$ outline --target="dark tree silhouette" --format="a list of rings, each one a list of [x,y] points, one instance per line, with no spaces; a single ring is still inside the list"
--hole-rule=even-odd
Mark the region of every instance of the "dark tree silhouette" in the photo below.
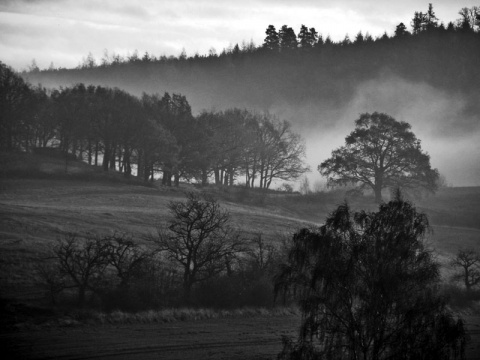
[[[106,254],[108,263],[116,270],[117,276],[120,280],[119,284],[119,288],[128,288],[134,279],[140,277],[144,268],[144,264],[152,259],[153,253],[142,248],[134,242],[132,238],[126,235],[121,235],[115,234],[113,235],[104,237],[103,240],[106,244]]]
[[[24,136],[27,111],[31,94],[31,90],[27,83],[9,67],[0,62],[0,150],[5,151],[12,151],[16,149],[21,149]]]
[[[280,46],[280,39],[278,34],[274,26],[273,25],[269,25],[265,33],[267,35],[264,41],[263,47],[270,50],[277,51],[279,50]]]
[[[168,207],[172,216],[168,223],[167,227],[158,227],[157,236],[153,238],[159,251],[164,253],[166,257],[181,267],[183,275],[184,302],[189,303],[191,299],[191,291],[194,284],[210,279],[225,270],[227,259],[243,250],[243,246],[238,236],[228,225],[230,217],[229,213],[221,208],[215,200],[205,195],[200,195],[188,192],[186,201],[171,202]]]
[[[317,229],[303,229],[295,234],[287,263],[283,264],[276,280],[276,293],[295,290],[303,316],[298,343],[284,338],[284,349],[279,359],[449,359],[463,358],[466,338],[462,320],[455,321],[452,315],[447,309],[442,297],[436,293],[436,284],[440,281],[439,266],[421,241],[428,228],[426,215],[417,212],[413,205],[402,200],[399,194],[392,202],[380,205],[378,212],[360,212],[352,213],[348,205],[340,205],[326,220],[325,225]]]
[[[313,48],[317,42],[318,38],[318,34],[315,29],[316,28],[312,28],[308,29],[305,25],[302,25],[299,33],[298,36],[300,46],[302,49],[306,49]]]
[[[98,289],[97,282],[103,277],[103,273],[108,264],[108,244],[100,239],[93,237],[89,237],[84,241],[78,238],[76,234],[65,234],[64,240],[59,240],[54,250],[54,256],[56,260],[57,271],[65,280],[65,288],[72,287],[78,289],[77,301],[79,306],[83,306],[85,302],[86,291],[94,291]]]
[[[399,122],[387,114],[376,112],[372,114],[366,113],[362,114],[359,119],[355,121],[355,129],[346,138],[346,145],[332,151],[332,156],[317,167],[320,173],[328,178],[329,185],[345,185],[351,183],[360,183],[362,187],[369,187],[374,191],[376,202],[382,201],[382,188],[415,188],[420,187],[434,192],[437,188],[438,170],[430,168],[430,156],[422,151],[420,142],[410,130],[411,126],[405,122]]]
[[[427,11],[425,15],[425,22],[424,26],[425,30],[432,30],[438,27],[438,19],[435,14],[433,10],[433,6],[432,3],[429,3],[429,6]]]
[[[450,264],[454,267],[460,269],[453,277],[455,280],[462,281],[467,291],[470,291],[473,286],[480,284],[480,254],[472,248],[466,249],[460,249],[457,254],[456,257],[451,260]]]
[[[283,25],[280,30],[279,33],[280,43],[280,47],[282,51],[293,50],[297,48],[298,44],[296,35],[293,29],[292,28],[287,26],[288,25]]]
[[[465,7],[460,10],[458,14],[462,17],[457,20],[458,27],[463,31],[467,32],[472,31],[480,27],[480,7],[476,6],[471,7],[473,8],[467,8]]]
[[[404,23],[403,22],[396,26],[395,32],[395,36],[397,37],[401,37],[407,35],[409,35],[409,33]]]

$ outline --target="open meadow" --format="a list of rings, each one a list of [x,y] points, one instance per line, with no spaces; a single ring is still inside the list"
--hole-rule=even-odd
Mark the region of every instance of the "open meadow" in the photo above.
[[[189,184],[181,184],[179,189],[152,184],[147,187],[134,180],[124,180],[120,174],[106,174],[83,163],[70,161],[65,174],[65,163],[58,159],[31,155],[22,159],[21,166],[2,175],[0,186],[0,281],[2,304],[2,331],[0,339],[13,358],[27,358],[42,359],[50,358],[73,359],[91,358],[234,359],[273,359],[281,348],[281,335],[293,336],[298,332],[299,314],[269,311],[218,314],[210,317],[181,316],[170,321],[131,319],[117,322],[88,317],[55,314],[45,308],[44,290],[38,285],[37,268],[46,258],[52,245],[67,232],[92,233],[103,235],[119,232],[129,233],[138,242],[148,246],[147,235],[155,232],[156,226],[165,222],[169,215],[166,204],[183,198],[186,191],[200,192],[202,188]],[[207,186],[206,191],[217,197],[221,206],[230,212],[234,226],[242,231],[246,237],[261,234],[268,243],[278,244],[300,227],[320,224],[330,211],[345,200],[345,192],[318,193],[305,196],[275,192],[249,192],[241,188],[225,189]],[[415,199],[416,207],[428,215],[433,231],[427,238],[428,245],[437,253],[445,283],[449,283],[452,271],[448,264],[452,256],[462,247],[480,248],[480,188],[471,188],[441,188],[437,194]],[[474,309],[480,308],[476,307],[459,310],[466,321],[472,340],[466,351],[470,359],[480,358],[480,318]],[[355,198],[348,200],[353,209],[376,209],[372,198]]]

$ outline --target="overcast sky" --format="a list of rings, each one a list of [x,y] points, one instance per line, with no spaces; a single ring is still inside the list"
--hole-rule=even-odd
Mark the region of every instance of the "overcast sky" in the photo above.
[[[302,24],[314,28],[325,37],[329,34],[334,41],[343,39],[347,33],[353,38],[360,30],[364,33],[368,32],[375,37],[386,32],[392,34],[397,24],[404,22],[408,27],[415,11],[427,11],[428,1],[410,0],[395,1],[369,0],[218,0],[73,0],[0,0],[0,60],[18,70],[26,69],[34,58],[41,69],[46,68],[53,62],[55,67],[75,67],[91,52],[98,61],[103,55],[104,49],[124,56],[133,53],[136,48],[141,55],[146,51],[156,56],[165,55],[179,55],[184,48],[188,56],[207,53],[212,46],[219,52],[230,45],[252,40],[257,45],[262,44],[267,26],[272,23],[278,30],[284,24],[291,26],[297,33]],[[471,7],[479,4],[471,0],[438,0],[432,3],[437,17],[446,24],[459,18],[458,11],[463,7]]]

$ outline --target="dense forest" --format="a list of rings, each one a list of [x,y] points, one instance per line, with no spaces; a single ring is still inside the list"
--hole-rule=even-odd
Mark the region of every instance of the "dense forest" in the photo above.
[[[2,95],[2,115],[0,145],[1,151],[39,151],[38,149],[57,148],[65,154],[67,159],[71,155],[95,165],[101,165],[106,172],[110,169],[119,170],[127,176],[132,175],[132,166],[136,169],[136,175],[146,181],[154,180],[156,172],[162,172],[162,184],[172,186],[172,179],[177,187],[181,178],[188,181],[195,180],[205,185],[212,176],[216,184],[233,185],[238,175],[243,175],[247,187],[269,188],[274,179],[291,180],[297,178],[307,170],[303,163],[305,147],[301,138],[291,130],[290,124],[267,113],[260,114],[245,110],[231,109],[220,112],[204,112],[195,118],[185,96],[166,93],[162,96],[144,94],[139,99],[119,89],[80,84],[58,90],[48,91],[44,88],[30,86],[0,62]]]
[[[95,59],[90,53],[76,69],[51,68],[40,71],[35,63],[22,75],[33,84],[41,83],[47,87],[69,86],[78,82],[118,87],[138,96],[143,93],[172,92],[184,94],[196,112],[210,108],[223,109],[234,107],[268,110],[281,115],[283,110],[288,115],[287,119],[311,125],[320,119],[304,114],[309,107],[322,114],[322,108],[342,108],[353,98],[358,86],[366,81],[384,76],[395,77],[417,83],[425,83],[435,88],[454,93],[461,93],[469,105],[465,109],[468,115],[478,112],[478,83],[480,76],[477,59],[480,54],[480,38],[477,7],[460,9],[460,19],[445,26],[437,17],[431,4],[426,12],[415,12],[411,22],[411,32],[403,22],[397,26],[392,36],[384,35],[375,39],[361,32],[351,38],[348,34],[341,42],[333,42],[329,36],[325,38],[313,28],[302,26],[297,35],[291,27],[284,25],[278,30],[272,25],[268,26],[264,42],[260,47],[250,42],[232,46],[219,52],[212,48],[209,54],[188,57],[183,53],[177,57],[157,56],[147,53],[124,56],[106,51],[102,59]]]
[[[53,144],[94,164],[101,162],[104,169],[117,168],[129,176],[133,171],[145,179],[152,179],[155,171],[162,171],[164,184],[178,183],[180,178],[196,180],[205,184],[210,177],[218,184],[233,184],[235,180],[247,185],[268,188],[275,179],[292,180],[299,178],[308,168],[305,164],[305,146],[300,134],[308,141],[335,125],[339,118],[350,116],[345,109],[355,103],[363,89],[367,109],[357,105],[350,113],[381,110],[403,119],[401,112],[414,107],[398,97],[406,94],[411,97],[430,96],[416,112],[413,125],[426,124],[431,132],[442,132],[442,136],[474,134],[478,127],[480,69],[477,64],[480,52],[479,7],[460,9],[460,19],[447,25],[438,20],[431,4],[426,12],[415,12],[411,22],[411,32],[403,22],[396,26],[393,36],[384,35],[377,38],[359,32],[352,40],[348,35],[340,43],[325,38],[313,28],[302,26],[298,34],[286,24],[278,30],[272,24],[267,27],[264,43],[260,46],[250,43],[232,46],[218,53],[213,48],[208,55],[157,57],[148,53],[123,56],[106,52],[99,62],[90,53],[75,70],[51,67],[42,71],[33,62],[28,72],[9,75],[23,77],[14,81],[42,85],[28,86],[33,97],[28,102],[41,103],[40,110],[31,104],[22,109],[24,119],[18,124],[8,124],[14,117],[2,116],[2,148],[7,149],[45,146]],[[437,94],[455,103],[455,109],[434,119],[426,119],[421,111],[438,106]],[[404,83],[425,85],[419,93]],[[2,82],[6,83],[6,74],[13,71],[2,65]],[[382,78],[390,85],[386,90],[382,86]],[[23,135],[14,134],[12,126]],[[454,109],[449,102],[445,107]]]

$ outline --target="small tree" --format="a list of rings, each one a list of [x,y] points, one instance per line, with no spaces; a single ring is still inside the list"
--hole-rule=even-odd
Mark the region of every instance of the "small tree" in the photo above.
[[[191,291],[194,284],[204,281],[224,271],[230,257],[234,256],[243,249],[238,235],[228,225],[230,217],[229,213],[221,209],[220,205],[213,199],[205,194],[200,195],[188,192],[186,201],[171,202],[168,207],[172,216],[168,223],[167,227],[158,227],[157,232],[158,236],[154,239],[160,251],[166,254],[167,258],[180,266],[183,271],[184,302],[189,303],[191,299]]]
[[[79,306],[83,306],[85,302],[85,296],[87,290],[95,291],[99,289],[95,286],[103,277],[104,271],[108,264],[108,244],[96,237],[90,236],[84,241],[78,239],[76,234],[70,233],[65,235],[63,240],[58,239],[58,243],[54,250],[54,255],[57,261],[58,272],[65,280],[65,288],[73,287],[78,289],[77,300]]]
[[[317,168],[321,174],[327,177],[329,185],[343,185],[360,183],[362,187],[370,187],[374,191],[376,202],[382,202],[382,188],[423,188],[433,192],[437,189],[438,170],[431,168],[429,155],[422,151],[420,142],[410,130],[411,126],[405,122],[399,122],[387,114],[375,112],[373,114],[365,113],[361,115],[359,119],[355,121],[355,129],[345,139],[346,145],[334,150],[331,157],[320,164]]]
[[[105,237],[104,239],[107,243],[107,258],[110,265],[116,270],[117,276],[120,279],[119,288],[128,288],[132,280],[141,276],[145,263],[149,261],[153,254],[142,248],[129,237],[125,235],[114,234],[114,235]]]
[[[294,235],[288,262],[282,266],[276,280],[276,292],[295,290],[304,316],[297,344],[285,339],[285,348],[280,358],[287,359],[441,359],[462,358],[465,347],[466,337],[462,320],[455,321],[435,289],[440,279],[439,266],[424,246],[422,238],[429,227],[426,216],[417,212],[411,204],[403,201],[398,194],[394,201],[381,205],[379,211],[372,213],[360,212],[352,214],[347,205],[342,205],[330,215],[321,229],[303,229]]]
[[[472,248],[464,248],[458,250],[456,257],[451,260],[450,264],[454,267],[460,269],[453,277],[455,280],[462,281],[467,291],[470,291],[473,286],[480,284],[480,254]]]

